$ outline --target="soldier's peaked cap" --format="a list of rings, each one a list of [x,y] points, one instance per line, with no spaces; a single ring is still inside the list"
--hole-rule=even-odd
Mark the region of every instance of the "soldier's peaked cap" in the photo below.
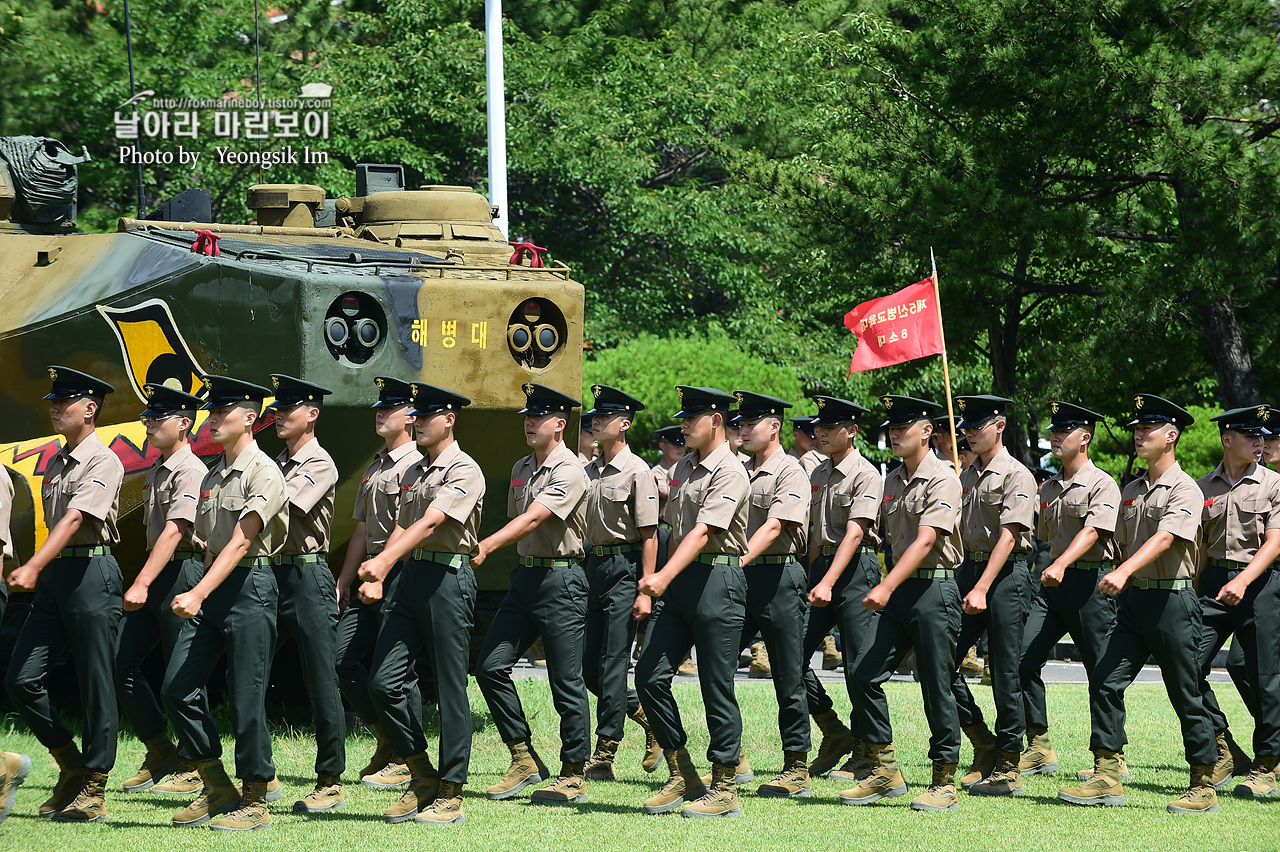
[[[1210,419],[1216,422],[1222,431],[1231,430],[1245,435],[1256,436],[1266,436],[1273,433],[1271,421],[1273,412],[1268,405],[1257,405],[1252,407],[1232,409]],[[1279,429],[1280,424],[1273,424]]]
[[[736,401],[734,396],[718,389],[701,387],[678,385],[676,389],[681,401],[681,409],[672,416],[679,419],[696,416],[706,412],[720,412],[726,414],[726,423],[730,410]]]
[[[143,386],[143,390],[147,405],[140,416],[147,417],[164,417],[183,411],[193,411],[200,408],[204,401],[198,397],[162,384],[148,383]]]
[[[623,413],[632,413],[646,409],[645,405],[634,397],[616,388],[607,385],[595,384],[590,388],[594,399],[594,407],[582,414],[583,430],[590,430],[589,418],[599,415],[609,415]]]
[[[813,426],[835,426],[849,421],[857,422],[860,417],[870,413],[868,409],[849,400],[825,395],[817,395],[813,398],[818,407],[818,413],[812,420]]]
[[[210,410],[227,407],[241,403],[252,403],[260,408],[262,401],[273,393],[268,389],[253,383],[226,376],[205,375],[201,378],[209,389],[207,399],[201,409]]]
[[[676,446],[685,446],[685,439],[682,431],[680,425],[672,425],[655,430],[655,434],[658,440],[664,440]]]
[[[423,383],[410,383],[410,403],[412,407],[410,414],[414,416],[422,416],[447,411],[456,411],[471,404],[470,399],[451,390]]]
[[[788,418],[793,426],[793,428],[802,432],[811,438],[815,438],[814,425],[814,417],[809,415]]]
[[[882,426],[901,426],[910,424],[920,420],[931,420],[942,410],[942,406],[937,403],[922,399],[907,396],[891,395],[880,396],[880,400],[888,415]]]
[[[1067,430],[1082,426],[1090,426],[1104,420],[1104,416],[1097,412],[1076,404],[1058,400],[1050,402],[1050,412],[1051,416],[1050,429]]]
[[[296,378],[280,374],[271,374],[270,379],[275,398],[268,408],[275,409],[304,404],[315,406],[322,405],[324,396],[334,393],[333,391],[318,385]]]
[[[1194,423],[1194,417],[1183,408],[1168,400],[1151,394],[1138,393],[1133,396],[1133,418],[1127,425],[1131,427],[1144,424],[1168,423],[1183,431]]]
[[[567,417],[572,410],[580,406],[579,400],[541,384],[531,382],[527,382],[522,385],[522,389],[526,397],[526,406],[517,413],[534,416],[539,416],[551,414],[559,414]]]
[[[792,407],[791,403],[772,396],[737,389],[733,394],[738,404],[738,411],[733,419],[733,423],[741,423],[745,421],[752,421],[772,416],[780,418],[785,414],[786,410]]]
[[[411,389],[411,383],[396,378],[384,376],[378,376],[373,380],[379,392],[379,399],[371,406],[375,408],[404,406],[412,402]]]
[[[976,428],[994,417],[1007,415],[1008,410],[1013,400],[991,395],[964,395],[955,398],[955,407],[961,418],[957,425],[958,429]]]
[[[49,365],[47,369],[52,389],[42,399],[51,400],[72,399],[84,396],[102,398],[114,391],[114,387],[108,383],[91,375],[59,365]]]

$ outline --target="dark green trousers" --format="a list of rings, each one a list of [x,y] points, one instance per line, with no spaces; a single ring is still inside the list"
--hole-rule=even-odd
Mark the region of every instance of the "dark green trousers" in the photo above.
[[[866,595],[881,580],[880,565],[873,550],[861,548],[834,585],[830,604],[824,607],[809,606],[802,655],[804,663],[803,680],[809,714],[815,716],[834,710],[834,704],[810,664],[813,655],[833,627],[839,628],[847,691],[851,698],[854,693],[851,683],[854,662],[872,634],[879,613],[866,608],[862,602]],[[829,569],[833,556],[818,556],[809,568],[809,589],[817,584]]]
[[[708,761],[736,766],[740,758],[742,721],[734,690],[734,679],[745,617],[747,579],[735,556],[732,564],[710,565],[695,562],[683,570],[672,582],[662,598],[662,612],[650,618],[651,624],[635,672],[638,696],[657,740],[665,751],[687,746],[687,737],[671,687],[672,678],[692,647],[697,649],[698,676],[709,732]]]
[[[354,588],[348,605],[339,618],[337,633],[336,666],[339,691],[365,724],[376,724],[380,715],[373,703],[369,685],[371,673],[369,666],[382,622],[384,606],[394,595],[404,564],[401,560],[395,564],[383,584],[383,599],[367,604],[360,600]],[[415,727],[423,728],[421,695],[419,680],[415,670],[404,687],[410,694],[408,700]]]
[[[1028,728],[1048,728],[1046,689],[1041,673],[1059,641],[1069,634],[1081,656],[1087,676],[1091,679],[1116,622],[1116,599],[1098,592],[1097,585],[1102,574],[1095,568],[1068,568],[1061,583],[1053,587],[1042,587],[1032,599],[1024,634],[1023,649],[1019,667],[1025,721]]]
[[[583,675],[585,619],[588,594],[588,582],[580,564],[574,562],[565,567],[551,568],[518,566],[511,574],[511,587],[503,601],[482,646],[475,676],[503,742],[526,740],[532,734],[511,676],[512,668],[541,634],[547,656],[547,670],[554,706],[560,717],[561,761],[567,763],[585,762],[590,756],[590,706]]]
[[[375,646],[368,690],[380,714],[380,726],[397,755],[406,756],[424,752],[427,745],[421,718],[421,702],[417,692],[415,665],[418,655],[425,650],[431,661],[435,676],[441,722],[439,766],[440,779],[465,785],[468,776],[473,730],[467,690],[470,631],[473,623],[477,586],[469,561],[455,568],[435,561],[410,559],[399,579],[392,596],[384,601],[381,626]]]
[[[1242,699],[1250,713],[1256,719],[1260,712],[1257,690],[1251,681],[1242,646],[1239,642],[1233,642],[1226,659],[1226,668]]]
[[[747,586],[744,627],[739,650],[750,646],[754,634],[759,633],[768,652],[772,680],[778,705],[778,724],[783,752],[808,752],[811,746],[809,717],[803,675],[805,668],[802,652],[807,611],[807,571],[797,560],[779,564],[750,564],[744,570]]]
[[[960,729],[955,696],[951,688],[961,616],[961,598],[954,578],[933,580],[908,578],[893,594],[877,620],[869,641],[854,665],[851,733],[867,742],[881,744],[893,742],[893,735],[883,686],[909,651],[914,650],[926,717],[931,732],[928,759],[951,764],[959,763]]]
[[[51,750],[71,743],[75,737],[51,702],[45,684],[50,664],[65,650],[71,649],[84,716],[83,754],[86,769],[107,774],[115,764],[119,718],[114,687],[114,663],[122,613],[122,574],[114,555],[55,558],[43,572],[32,607],[14,645],[6,676],[6,689],[15,708],[42,745]]]
[[[1186,761],[1191,765],[1214,764],[1217,758],[1215,731],[1205,708],[1200,689],[1200,647],[1202,627],[1202,612],[1194,589],[1168,590],[1130,588],[1119,594],[1117,623],[1090,683],[1090,702],[1092,729],[1090,750],[1122,751],[1126,743],[1124,694],[1150,656],[1154,657],[1160,668],[1167,693],[1181,724]]]
[[[638,546],[634,551],[613,555],[587,557],[584,566],[589,586],[585,626],[584,679],[587,689],[597,697],[596,736],[618,742],[623,738],[626,715],[640,707],[637,692],[627,684],[631,648],[636,632],[636,624],[631,615],[636,598],[638,578],[641,572],[641,552]]]
[[[983,723],[982,712],[959,669],[965,653],[985,632],[987,636],[986,658],[990,667],[996,715],[994,731],[998,747],[1003,751],[1021,752],[1025,733],[1019,665],[1031,596],[1031,581],[1026,560],[1010,556],[987,593],[987,609],[976,615],[962,614],[956,657],[953,668],[952,688],[956,698],[961,728]],[[974,587],[986,566],[982,563],[965,560],[957,574],[957,584],[962,600]]]
[[[1247,587],[1246,595],[1237,607],[1214,600],[1223,586],[1240,571],[1208,566],[1200,577],[1200,603],[1203,613],[1203,627],[1200,646],[1201,686],[1205,706],[1215,731],[1226,730],[1228,722],[1208,681],[1213,659],[1228,637],[1234,634],[1233,647],[1240,647],[1248,684],[1258,684],[1249,696],[1241,695],[1255,720],[1253,742],[1255,755],[1280,756],[1280,578],[1275,570],[1268,570]]]
[[[202,572],[202,562],[196,558],[171,560],[148,588],[147,603],[140,609],[124,613],[115,663],[115,690],[121,707],[139,739],[145,742],[167,732],[168,724],[159,699],[142,671],[145,660],[158,645],[166,667],[186,620],[171,611],[173,597],[194,588]]]
[[[205,601],[199,614],[184,625],[169,661],[161,693],[169,717],[186,752],[195,761],[221,758],[222,750],[217,727],[205,701],[205,686],[216,662],[225,652],[228,693],[235,743],[236,773],[243,780],[268,781],[275,777],[271,735],[266,720],[265,700],[276,639],[278,589],[271,567],[235,568]]]

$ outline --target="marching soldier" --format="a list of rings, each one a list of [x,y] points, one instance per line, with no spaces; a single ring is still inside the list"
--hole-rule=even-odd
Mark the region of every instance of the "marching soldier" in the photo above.
[[[193,536],[201,482],[208,469],[191,449],[189,440],[202,399],[157,383],[144,385],[147,407],[141,414],[149,446],[159,450],[162,455],[147,472],[143,492],[148,557],[139,574],[124,595],[124,616],[116,659],[116,691],[121,706],[132,727],[147,749],[138,773],[123,783],[124,792],[145,791],[180,768],[195,767],[187,754],[181,759],[167,732],[169,726],[158,698],[142,672],[143,662],[157,644],[167,665],[185,620],[171,610],[173,596],[191,588],[198,580],[202,556]]]
[[[580,425],[578,441],[578,456],[580,461],[584,466],[590,463],[595,457],[598,447],[597,439],[593,432],[591,423],[585,412],[580,419]]]
[[[665,509],[669,496],[669,474],[674,465],[682,458],[686,451],[685,441],[679,425],[660,428],[656,432],[660,457],[652,468],[658,488],[660,520],[665,516]]]
[[[967,556],[957,576],[963,611],[953,686],[962,730],[974,746],[974,762],[960,782],[972,795],[1021,796],[1025,790],[1019,769],[1025,727],[1018,668],[1031,594],[1031,580],[1027,559],[1030,552],[1037,492],[1035,481],[1029,470],[1010,455],[1002,443],[1010,400],[988,395],[957,396],[956,403],[964,418],[959,424],[977,459],[961,473],[962,501],[961,537]],[[990,667],[996,713],[996,734],[991,733],[959,668],[965,653],[984,632],[988,636],[986,660]]]
[[[1075,804],[1116,806],[1125,802],[1117,758],[1126,741],[1124,693],[1150,655],[1154,656],[1180,723],[1191,780],[1187,792],[1167,806],[1171,813],[1217,812],[1217,794],[1210,780],[1217,753],[1213,726],[1200,692],[1199,647],[1202,617],[1193,584],[1196,574],[1204,497],[1194,482],[1176,462],[1176,445],[1181,433],[1195,421],[1188,412],[1166,399],[1141,393],[1134,396],[1134,443],[1137,456],[1147,463],[1147,472],[1124,488],[1116,537],[1125,561],[1099,581],[1101,593],[1118,597],[1117,623],[1090,682],[1091,746],[1095,756],[1094,773],[1080,786],[1059,791],[1059,799]]]
[[[588,696],[583,677],[584,636],[588,583],[583,569],[587,476],[575,453],[566,446],[564,434],[572,409],[579,406],[578,400],[537,383],[525,383],[525,435],[534,451],[513,466],[507,512],[512,521],[479,543],[472,565],[478,566],[494,551],[518,542],[518,567],[512,575],[512,584],[485,638],[475,676],[513,761],[501,780],[486,791],[490,799],[506,799],[550,774],[532,747],[530,729],[511,677],[512,666],[540,634],[545,644],[553,701],[561,720],[561,772],[550,785],[531,794],[532,803],[563,804],[585,800],[584,765],[590,753]]]
[[[352,513],[356,523],[337,584],[340,614],[336,653],[339,690],[363,721],[373,730],[378,745],[374,754],[359,774],[362,785],[386,790],[405,785],[411,777],[402,757],[395,755],[368,690],[370,673],[363,661],[376,645],[385,600],[392,598],[404,564],[398,560],[387,572],[380,592],[367,603],[357,594],[352,597],[352,589],[361,563],[382,552],[396,523],[402,489],[415,481],[408,474],[423,457],[415,441],[412,392],[410,383],[382,375],[373,380],[380,396],[375,404],[375,430],[385,443],[362,476]],[[421,701],[416,680],[410,678],[409,706],[417,727],[421,727]]]
[[[822,775],[831,770],[843,755],[852,753],[851,760],[830,776],[838,780],[858,782],[864,763],[863,749],[837,715],[832,700],[807,663],[832,627],[840,627],[847,684],[855,661],[873,631],[878,612],[863,606],[863,599],[880,581],[880,565],[876,555],[880,540],[875,528],[883,496],[883,482],[878,471],[858,450],[853,442],[859,432],[858,419],[870,411],[848,400],[827,396],[816,396],[819,413],[812,421],[824,459],[811,475],[809,594],[809,609],[802,657],[806,662],[804,677],[808,708],[824,737],[809,773]]]
[[[94,822],[107,819],[103,792],[116,756],[118,721],[113,679],[114,657],[122,613],[122,573],[111,549],[119,540],[116,523],[124,465],[96,436],[96,422],[104,400],[114,389],[102,380],[62,366],[50,366],[50,414],[54,430],[65,443],[47,466],[41,495],[48,536],[33,556],[8,576],[11,591],[36,591],[35,601],[13,648],[6,678],[6,689],[21,717],[56,760],[60,772],[51,796],[39,808],[39,815],[70,822]],[[85,719],[83,756],[76,746],[74,736],[51,703],[45,684],[49,664],[69,647],[75,663]]]
[[[649,617],[653,599],[637,593],[638,579],[654,574],[657,553],[658,489],[647,465],[630,451],[625,438],[637,411],[645,409],[642,402],[615,388],[598,384],[592,387],[595,407],[581,415],[599,442],[600,454],[585,467],[589,483],[586,510],[587,559],[584,566],[589,585],[584,646],[593,650],[585,663],[584,677],[587,688],[597,696],[597,745],[583,772],[588,780],[616,780],[615,759],[628,715],[640,726],[647,737],[642,767],[652,773],[662,755],[634,690],[627,687],[628,658],[638,620]]]
[[[265,397],[272,393],[261,386],[229,377],[206,375],[209,438],[223,446],[224,453],[202,480],[195,533],[206,542],[203,576],[191,590],[174,596],[172,610],[189,621],[183,627],[167,667],[161,693],[183,749],[192,756],[204,786],[198,799],[172,817],[175,827],[209,824],[216,830],[252,830],[271,826],[267,807],[268,783],[275,779],[271,735],[266,722],[265,695],[277,633],[278,588],[270,557],[284,544],[290,521],[288,492],[279,466],[257,446],[253,432]],[[243,792],[234,787],[223,768],[218,730],[204,699],[204,688],[214,664],[226,653],[227,683],[232,712],[237,774],[243,779]]]
[[[406,485],[397,520],[384,549],[363,564],[359,573],[366,597],[381,592],[394,566],[405,564],[383,607],[383,623],[375,646],[369,688],[380,715],[378,723],[396,753],[404,756],[411,775],[409,791],[383,814],[391,824],[409,820],[435,826],[464,823],[462,789],[468,778],[473,729],[467,687],[470,630],[473,622],[477,586],[470,559],[477,549],[485,485],[483,471],[455,440],[457,416],[471,400],[450,390],[414,382],[411,387],[415,433],[423,456],[403,477]],[[421,651],[427,650],[435,672],[441,721],[438,771],[427,753],[418,695],[413,686],[415,664]]]
[[[818,448],[815,426],[816,417],[811,416],[789,417],[789,421],[793,426],[793,433],[794,441],[793,448],[787,453],[799,462],[806,474],[811,474],[821,464],[825,457]]]
[[[740,560],[747,583],[744,637],[754,635],[758,630],[767,649],[778,707],[778,724],[784,755],[782,772],[756,790],[759,795],[769,797],[807,797],[813,793],[808,768],[810,728],[802,674],[805,668],[802,652],[807,605],[807,575],[801,561],[806,555],[809,514],[808,478],[798,462],[782,449],[780,439],[782,419],[791,404],[772,396],[740,390],[734,393],[739,405],[737,417],[745,446],[753,455],[748,470],[750,486],[748,517],[748,547]]]
[[[635,672],[637,692],[669,766],[669,779],[659,791],[642,805],[645,813],[662,813],[680,808],[684,817],[740,816],[736,787],[741,751],[741,716],[732,685],[745,614],[746,584],[740,558],[747,548],[746,533],[750,486],[745,468],[730,449],[725,436],[726,418],[735,398],[717,389],[678,386],[682,407],[678,414],[689,451],[671,471],[667,520],[672,524],[671,552],[663,568],[640,582],[640,593],[662,598],[663,612],[651,626]],[[707,757],[712,763],[711,789],[707,790],[686,749],[687,738],[670,686],[677,667],[695,644],[698,651],[700,682],[710,737]]]
[[[317,778],[314,789],[293,805],[294,812],[321,813],[345,809],[341,780],[345,765],[345,714],[338,689],[336,670],[338,608],[335,583],[327,559],[338,472],[335,463],[314,436],[324,397],[333,391],[293,377],[273,373],[270,377],[275,399],[267,408],[274,413],[277,436],[284,440],[287,448],[275,460],[282,470],[289,499],[289,531],[281,549],[271,558],[278,588],[277,645],[289,636],[295,639],[305,685],[315,716],[317,752],[315,767]]]
[[[1117,619],[1115,599],[1098,591],[1099,578],[1113,568],[1120,554],[1113,538],[1120,505],[1120,491],[1113,478],[1095,466],[1088,455],[1097,424],[1104,416],[1081,406],[1063,401],[1051,402],[1050,440],[1052,454],[1062,462],[1062,469],[1048,480],[1041,491],[1037,538],[1050,544],[1050,563],[1041,574],[1041,590],[1033,597],[1024,635],[1023,650],[1019,669],[1029,745],[1017,765],[1022,774],[1051,774],[1058,769],[1058,759],[1048,735],[1049,724],[1042,670],[1062,636],[1069,634],[1081,656],[1087,676],[1091,679]],[[1116,755],[1124,776],[1123,755]]]
[[[960,731],[955,696],[951,688],[961,616],[961,601],[954,573],[961,560],[960,521],[961,487],[953,468],[930,451],[931,419],[941,409],[936,403],[904,396],[883,396],[892,453],[903,461],[886,477],[879,527],[893,549],[894,567],[864,598],[863,606],[881,612],[851,678],[854,735],[863,741],[870,775],[839,795],[842,804],[861,805],[906,794],[907,788],[896,759],[886,697],[882,686],[908,651],[914,649],[926,716],[931,732],[929,753],[933,774],[928,788],[911,802],[912,809],[934,811],[958,808],[955,779],[960,747]]]
[[[5,561],[15,558],[10,523],[14,490],[7,468],[0,466],[0,538],[0,581],[0,622],[2,622],[7,600],[7,588],[3,570]],[[15,802],[17,788],[21,786],[30,772],[31,760],[27,755],[0,751],[0,824],[8,816]]]
[[[1205,498],[1202,517],[1204,544],[1200,556],[1199,598],[1204,614],[1200,653],[1203,676],[1201,687],[1206,707],[1217,735],[1218,758],[1210,782],[1219,789],[1227,785],[1233,775],[1248,775],[1233,791],[1234,795],[1245,798],[1273,796],[1277,791],[1275,772],[1280,749],[1280,643],[1280,584],[1272,567],[1280,549],[1280,474],[1260,466],[1264,430],[1274,413],[1266,405],[1228,411],[1212,419],[1220,425],[1224,461],[1213,471],[1197,481]],[[1230,635],[1241,652],[1249,683],[1259,685],[1244,696],[1255,721],[1253,743],[1256,756],[1251,765],[1230,734],[1227,722],[1207,678],[1214,657]]]

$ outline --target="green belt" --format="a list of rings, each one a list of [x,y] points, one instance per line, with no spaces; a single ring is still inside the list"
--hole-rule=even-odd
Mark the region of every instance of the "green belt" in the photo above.
[[[1067,569],[1076,569],[1089,570],[1098,569],[1100,573],[1104,573],[1108,572],[1114,568],[1114,563],[1105,561],[1099,562],[1092,562],[1080,560],[1066,565]]]
[[[718,554],[699,554],[694,561],[700,564],[709,565],[738,565],[740,562],[740,555],[720,553]]]
[[[839,545],[821,545],[818,549],[818,555],[825,557],[835,555],[838,549]],[[855,551],[855,555],[864,551],[869,552],[873,550],[869,545],[859,545]]]
[[[108,545],[84,545],[80,546],[69,546],[62,549],[58,555],[62,558],[71,557],[91,557],[111,554],[111,547]]]
[[[569,567],[574,564],[577,560],[566,558],[549,558],[520,556],[518,559],[518,564],[525,567],[560,568]]]
[[[203,559],[203,552],[184,550],[175,550],[172,555],[171,560]]]
[[[638,542],[629,542],[619,545],[597,546],[590,546],[590,554],[597,556],[615,555],[634,552],[640,550],[642,544]]]
[[[990,552],[972,551],[967,551],[966,556],[970,561],[982,563],[990,560]],[[1005,564],[1012,564],[1012,562],[1020,560],[1025,560],[1027,556],[1027,552],[1019,552],[1015,551],[1010,553]]]
[[[1132,580],[1132,588],[1146,590],[1172,590],[1187,589],[1192,587],[1192,580],[1188,579],[1158,580],[1154,580],[1142,578],[1136,578]]]
[[[269,567],[272,563],[272,557],[266,556],[260,556],[258,557],[247,557],[237,561],[235,568],[248,568]]]
[[[780,554],[776,555],[761,555],[754,558],[751,564],[784,564],[795,561],[798,561],[799,557],[795,554]]]
[[[911,579],[937,580],[954,578],[955,572],[950,569],[922,569],[911,573],[906,578]]]
[[[325,561],[325,555],[316,553],[309,553],[305,554],[279,554],[271,558],[272,564],[277,566],[290,565],[301,566],[303,565],[314,564]]]
[[[1248,567],[1249,562],[1242,562],[1233,560],[1209,558],[1209,567],[1221,568],[1229,570],[1241,570]]]
[[[466,554],[433,551],[422,549],[415,549],[412,553],[412,558],[422,561],[429,561],[455,568],[470,564],[470,556]]]

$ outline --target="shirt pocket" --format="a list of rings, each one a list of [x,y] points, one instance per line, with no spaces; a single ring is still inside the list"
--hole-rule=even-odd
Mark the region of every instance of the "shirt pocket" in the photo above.
[[[242,514],[246,504],[245,496],[237,494],[228,494],[219,498],[217,505],[219,512],[231,515],[238,519]]]
[[[994,509],[998,509],[1002,507],[1004,502],[1004,495],[1002,491],[998,489],[983,489],[978,492],[978,501],[985,507]]]
[[[753,507],[760,510],[767,511],[773,503],[773,495],[767,492],[755,492],[753,491],[750,496],[750,502]]]
[[[1240,524],[1243,533],[1251,544],[1260,544],[1265,535],[1265,525],[1269,518],[1270,502],[1264,499],[1249,499],[1240,501],[1238,505]]]
[[[1089,505],[1086,501],[1069,501],[1065,500],[1061,503],[1063,516],[1079,520],[1084,518],[1088,515]]]
[[[603,501],[616,504],[624,503],[630,498],[630,490],[622,486],[602,486],[599,490],[600,496]]]

